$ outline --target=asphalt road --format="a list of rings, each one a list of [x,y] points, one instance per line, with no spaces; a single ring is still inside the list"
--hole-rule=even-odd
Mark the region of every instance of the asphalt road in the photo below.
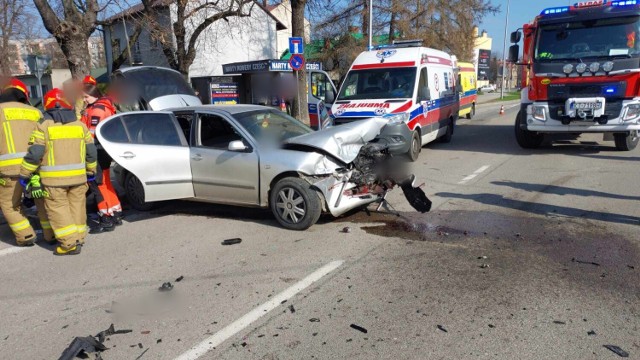
[[[640,359],[640,186],[640,152],[615,152],[613,144],[591,136],[530,151],[519,149],[513,137],[514,103],[507,104],[507,115],[497,116],[498,103],[480,104],[476,119],[460,121],[451,144],[428,144],[413,167],[435,205],[430,214],[413,213],[399,190],[388,198],[400,215],[357,212],[336,220],[325,219],[305,233],[281,230],[266,211],[171,201],[148,213],[127,212],[125,224],[113,233],[91,236],[80,257],[53,257],[50,248],[38,246],[24,250],[11,247],[8,226],[0,226],[0,359],[56,359],[75,337],[94,335],[114,324],[116,329],[131,329],[131,333],[108,336],[103,359],[335,359],[339,358],[458,359],[615,359],[619,357],[602,345],[616,345],[630,354],[630,358]],[[221,246],[222,239],[243,238],[239,245]],[[165,281],[174,284],[172,292],[157,291]]]

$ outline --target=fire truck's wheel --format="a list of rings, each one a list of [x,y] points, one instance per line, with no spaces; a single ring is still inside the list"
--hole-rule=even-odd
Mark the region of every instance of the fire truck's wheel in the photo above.
[[[526,126],[526,119],[525,114],[521,110],[517,116],[516,120],[515,129],[515,133],[516,139],[518,143],[522,148],[527,149],[535,149],[539,147],[542,143],[544,139],[543,135],[532,132],[522,127]]]
[[[466,116],[467,119],[471,120],[475,115],[476,110],[475,103],[471,105],[473,106],[472,107],[471,110]]]
[[[615,143],[617,150],[622,151],[629,151],[634,150],[637,146],[639,142],[639,135],[637,129],[636,131],[632,131],[628,133],[620,134],[614,134]]]
[[[417,161],[418,158],[422,148],[421,138],[419,133],[418,131],[414,131],[413,130],[412,135],[411,145],[408,153],[409,159],[413,162]]]

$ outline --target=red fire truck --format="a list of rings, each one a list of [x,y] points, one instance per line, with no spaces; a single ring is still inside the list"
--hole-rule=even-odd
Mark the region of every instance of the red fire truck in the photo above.
[[[511,34],[511,42],[515,44],[509,50],[509,61],[518,62],[519,54],[519,43],[524,33],[523,54],[519,64],[524,66],[523,71],[521,109],[517,117],[515,128],[516,139],[522,148],[539,148],[546,134],[563,133],[578,135],[584,133],[603,133],[605,140],[614,140],[616,148],[621,151],[629,151],[637,146],[640,127],[640,0],[601,1],[579,1],[573,6],[564,6],[546,9],[531,23]]]

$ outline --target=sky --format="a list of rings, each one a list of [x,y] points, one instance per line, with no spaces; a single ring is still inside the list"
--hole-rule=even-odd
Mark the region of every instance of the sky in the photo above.
[[[572,5],[578,0],[566,1],[568,0],[511,0],[510,12],[508,22],[508,34],[534,19],[544,8]],[[503,50],[503,45],[505,22],[505,18],[508,0],[492,0],[491,2],[496,5],[501,5],[500,13],[488,17],[479,25],[480,31],[486,30],[489,37],[493,38],[492,54],[502,54]]]

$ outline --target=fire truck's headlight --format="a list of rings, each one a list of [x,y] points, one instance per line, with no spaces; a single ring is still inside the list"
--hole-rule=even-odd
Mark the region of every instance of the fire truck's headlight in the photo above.
[[[602,69],[606,72],[609,72],[613,70],[614,64],[613,62],[609,61],[607,62],[606,62],[602,65]]]
[[[581,63],[576,66],[576,70],[579,74],[583,74],[587,69],[587,65],[585,63]]]
[[[563,66],[563,72],[568,75],[569,74],[573,72],[574,68],[575,67],[571,64],[567,64]]]
[[[637,120],[640,116],[640,104],[631,104],[627,106],[623,119],[623,121],[628,121]]]
[[[600,69],[600,63],[596,62],[590,64],[589,68],[590,72],[595,73]]]
[[[541,121],[546,121],[546,111],[544,106],[541,106],[533,105],[528,107],[528,111],[533,119]]]

